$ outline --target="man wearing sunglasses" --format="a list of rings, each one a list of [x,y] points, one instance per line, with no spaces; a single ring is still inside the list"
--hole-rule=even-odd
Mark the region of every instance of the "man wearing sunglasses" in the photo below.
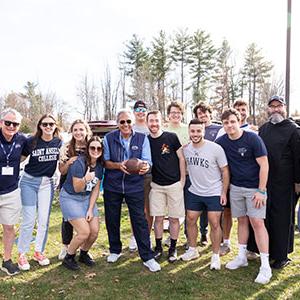
[[[259,134],[266,146],[268,152],[269,170],[269,174],[267,188],[267,201],[266,224],[269,234],[269,241],[270,259],[273,260],[271,267],[277,269],[282,268],[289,264],[288,254],[293,251],[294,235],[294,230],[293,221],[295,200],[295,192],[299,192],[300,184],[300,128],[291,120],[287,118],[285,98],[276,95],[269,98],[267,111],[269,119],[259,130]],[[254,238],[248,241],[248,249],[252,251],[256,251],[255,247]]]
[[[0,114],[0,123],[1,127],[0,132],[0,209],[0,223],[3,227],[3,240],[4,248],[3,261],[1,267],[2,270],[11,276],[19,273],[19,269],[16,265],[12,263],[11,257],[13,245],[15,237],[14,225],[18,223],[22,206],[21,204],[20,191],[18,187],[19,172],[21,156],[27,156],[29,153],[26,137],[18,132],[22,118],[19,112],[11,108],[7,108]]]
[[[122,245],[120,237],[120,220],[122,203],[124,198],[128,206],[133,231],[138,247],[139,254],[144,264],[152,273],[161,270],[160,265],[155,261],[153,252],[150,246],[149,232],[144,212],[144,179],[143,175],[148,172],[152,164],[150,146],[148,138],[144,133],[135,132],[132,128],[132,111],[122,110],[117,114],[117,122],[119,129],[113,131],[105,135],[104,140],[104,165],[105,163],[104,191],[105,218],[109,241],[110,249],[110,254],[107,258],[107,262],[114,263],[121,257]],[[130,174],[127,170],[126,163],[129,158],[137,158],[143,161],[143,165],[138,174]]]

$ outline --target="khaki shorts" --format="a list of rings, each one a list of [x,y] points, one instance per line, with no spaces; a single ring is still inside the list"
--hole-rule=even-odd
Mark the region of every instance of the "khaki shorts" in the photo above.
[[[22,207],[21,201],[20,190],[18,187],[17,189],[9,193],[0,195],[0,224],[9,225],[14,225],[20,222],[19,221],[19,220]]]
[[[185,216],[184,199],[183,192],[183,188],[180,181],[171,185],[163,186],[156,184],[153,181],[151,184],[151,189],[149,197],[150,199],[150,216],[166,216],[174,218],[180,218]]]

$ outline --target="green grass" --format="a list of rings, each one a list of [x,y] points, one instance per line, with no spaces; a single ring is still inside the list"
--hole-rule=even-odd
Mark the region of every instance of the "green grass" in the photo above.
[[[210,247],[201,248],[201,258],[188,263],[180,261],[170,265],[165,258],[161,261],[162,271],[154,274],[149,272],[143,265],[137,254],[128,252],[128,243],[131,232],[126,206],[123,207],[122,222],[123,255],[117,264],[108,264],[105,257],[108,252],[108,244],[103,215],[104,211],[101,199],[98,204],[100,210],[101,220],[99,236],[91,251],[97,263],[95,268],[82,267],[79,272],[72,272],[65,269],[57,258],[60,248],[60,234],[61,214],[58,202],[54,203],[51,216],[50,229],[46,252],[51,261],[50,265],[46,267],[39,267],[36,262],[30,260],[31,270],[11,278],[0,272],[0,299],[114,299],[225,299],[300,299],[300,234],[296,235],[295,252],[290,256],[293,260],[289,267],[279,271],[274,271],[271,283],[264,287],[253,282],[259,267],[259,260],[249,262],[249,267],[233,271],[226,270],[224,264],[236,254],[236,250],[222,258],[222,271],[210,271],[209,267],[211,251]],[[179,254],[184,252],[183,244],[185,240],[182,234],[179,244]],[[236,246],[236,223],[232,235],[233,246]],[[0,250],[2,254],[2,229],[0,229]],[[16,246],[14,248],[14,261],[17,257]],[[28,256],[32,258],[33,250],[33,245]]]

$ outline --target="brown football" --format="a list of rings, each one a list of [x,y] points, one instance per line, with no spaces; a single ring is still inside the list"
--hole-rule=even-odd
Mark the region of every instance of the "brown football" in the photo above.
[[[128,160],[127,161],[125,165],[127,169],[127,171],[131,174],[138,174],[141,169],[143,166],[143,161],[137,158],[132,158]]]

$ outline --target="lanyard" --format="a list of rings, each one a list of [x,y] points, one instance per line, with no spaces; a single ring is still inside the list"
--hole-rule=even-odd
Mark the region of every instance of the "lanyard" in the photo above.
[[[6,156],[7,166],[9,166],[9,158],[15,146],[15,141],[14,141],[10,148],[10,150],[8,154],[7,153],[2,143],[0,141],[0,145],[5,156]]]

